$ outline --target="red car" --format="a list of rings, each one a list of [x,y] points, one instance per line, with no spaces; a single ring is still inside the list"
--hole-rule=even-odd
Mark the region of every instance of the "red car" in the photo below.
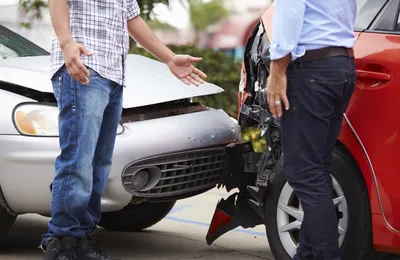
[[[334,202],[337,207],[338,230],[343,260],[369,259],[376,260],[381,252],[400,254],[400,100],[400,38],[400,0],[358,0],[358,11],[355,29],[356,44],[355,49],[358,83],[352,100],[344,116],[342,128],[333,157]],[[303,216],[301,204],[288,184],[283,173],[279,131],[279,123],[270,117],[265,98],[265,82],[268,75],[268,48],[271,41],[273,8],[272,5],[252,31],[246,46],[238,97],[239,105],[239,121],[242,125],[263,127],[268,146],[264,153],[254,153],[250,142],[228,146],[228,160],[225,171],[221,178],[221,185],[225,185],[228,191],[237,188],[239,192],[218,203],[207,237],[208,244],[230,230],[239,226],[247,228],[265,224],[270,247],[277,260],[291,260],[298,244],[298,235]]]

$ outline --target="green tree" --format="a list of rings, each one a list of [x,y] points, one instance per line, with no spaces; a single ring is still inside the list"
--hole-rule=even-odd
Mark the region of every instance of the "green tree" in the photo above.
[[[43,9],[48,7],[47,2],[48,1],[40,0],[20,0],[20,2],[22,6],[26,13],[30,12],[34,12],[33,18],[41,18],[41,14],[43,10]],[[152,13],[155,6],[156,5],[161,3],[162,4],[169,5],[171,1],[177,1],[182,2],[183,0],[137,0],[138,3],[141,9],[142,14],[142,18],[149,19]]]
[[[37,19],[41,19],[42,17],[42,13],[43,9],[48,7],[48,5],[45,1],[41,0],[19,0],[20,3],[23,11],[24,11],[25,15],[30,16],[28,21],[26,22],[21,22],[21,26],[25,27],[30,28],[30,24],[29,20]]]
[[[222,0],[212,0],[208,2],[204,2],[203,0],[188,0],[190,21],[192,27],[196,34],[195,44],[196,44],[200,41],[200,36],[209,26],[217,23],[221,21],[229,15],[228,9],[227,11]]]
[[[209,2],[204,3],[203,0],[187,0],[189,4],[189,10],[191,19],[191,23],[193,27],[196,31],[202,31],[210,25],[216,23],[220,21],[228,15],[228,13],[223,4],[221,0],[213,0]],[[137,0],[138,3],[141,10],[142,17],[148,20],[153,13],[154,7],[158,4],[164,4],[168,6],[173,1],[177,1],[184,4],[184,0]],[[34,18],[41,18],[41,14],[44,8],[48,7],[47,1],[41,0],[19,0],[22,6],[26,13],[30,12],[34,12]]]
[[[147,21],[147,24],[154,30],[162,30],[177,31],[177,28],[167,23],[164,23],[156,19],[151,20]]]

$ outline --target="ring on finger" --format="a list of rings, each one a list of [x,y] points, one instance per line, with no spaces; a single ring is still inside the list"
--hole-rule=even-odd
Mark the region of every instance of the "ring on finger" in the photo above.
[[[281,103],[281,101],[280,100],[276,100],[275,103],[276,105],[280,105]]]

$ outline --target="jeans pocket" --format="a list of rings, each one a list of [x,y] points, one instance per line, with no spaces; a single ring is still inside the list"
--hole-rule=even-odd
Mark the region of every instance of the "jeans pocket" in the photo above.
[[[89,78],[88,76],[89,81],[92,80],[99,79],[97,78],[102,78],[102,77],[97,71],[93,69],[88,66],[85,67],[88,69],[88,70],[90,74]]]
[[[347,83],[348,81],[347,79],[343,80],[338,80],[336,81],[326,80],[311,79],[310,78],[309,83],[313,84],[330,85],[343,85]]]

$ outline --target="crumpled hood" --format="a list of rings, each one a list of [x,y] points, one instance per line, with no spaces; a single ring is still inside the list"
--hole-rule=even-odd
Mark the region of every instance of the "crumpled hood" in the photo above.
[[[187,86],[175,77],[164,63],[139,55],[129,54],[127,60],[127,67],[126,80],[127,86],[124,90],[123,107],[126,108],[138,107],[194,97],[210,95],[220,93],[225,90],[213,84],[207,82],[197,87],[193,85]],[[31,57],[15,58],[0,60],[0,81],[8,82],[13,84],[22,86],[46,93],[53,93],[50,78],[50,56],[40,56],[38,57]]]

